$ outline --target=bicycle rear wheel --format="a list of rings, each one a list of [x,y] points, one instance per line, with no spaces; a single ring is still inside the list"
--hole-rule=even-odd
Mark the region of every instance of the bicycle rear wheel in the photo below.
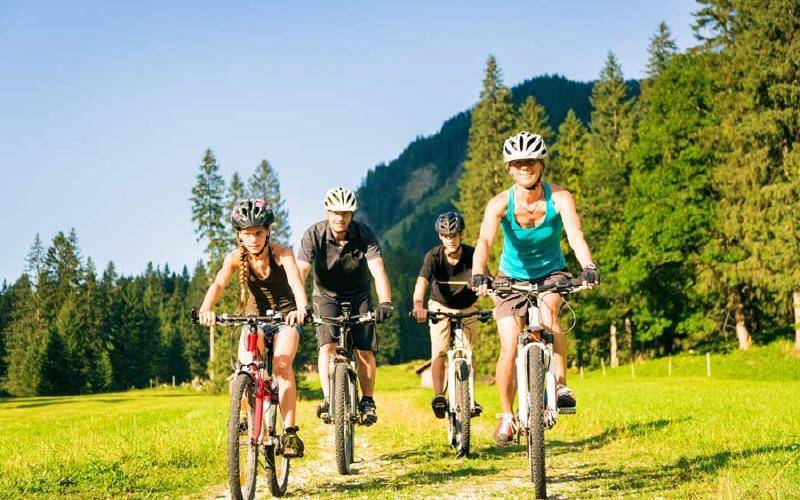
[[[455,426],[456,444],[456,457],[468,457],[470,449],[471,403],[469,386],[470,374],[470,366],[465,362],[456,360],[456,412],[454,422]]]
[[[353,442],[354,426],[351,416],[354,410],[351,406],[350,385],[347,364],[335,364],[334,373],[334,395],[335,407],[334,412],[335,456],[338,473],[344,475],[349,474],[353,456]]]
[[[258,446],[250,436],[250,430],[253,425],[255,413],[255,384],[253,380],[248,374],[242,373],[237,376],[232,390],[228,425],[228,478],[231,497],[236,500],[252,500],[255,495],[258,466]]]
[[[544,386],[545,382],[544,377],[543,354],[540,346],[534,345],[528,352],[528,406],[527,443],[531,480],[534,485],[536,498],[546,498],[545,448],[544,437]]]
[[[290,465],[290,460],[281,454],[277,453],[280,449],[278,441],[283,432],[283,424],[278,404],[274,402],[268,407],[265,423],[275,430],[270,437],[272,443],[267,445],[265,451],[265,466],[270,492],[275,497],[279,497],[284,495],[287,489]]]

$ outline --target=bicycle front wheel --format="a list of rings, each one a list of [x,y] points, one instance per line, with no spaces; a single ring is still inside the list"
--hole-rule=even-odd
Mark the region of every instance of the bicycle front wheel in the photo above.
[[[265,468],[270,491],[274,497],[280,497],[284,495],[287,489],[290,465],[290,460],[279,453],[280,449],[278,441],[283,432],[283,424],[278,404],[274,402],[269,406],[265,420],[266,424],[270,426],[274,431],[270,436],[271,443],[265,448]]]
[[[456,362],[456,412],[454,421],[455,425],[456,445],[456,456],[460,458],[469,456],[470,446],[471,408],[471,402],[469,386],[470,374],[470,366],[465,362]]]
[[[248,374],[242,373],[235,380],[231,396],[228,426],[228,478],[231,497],[236,500],[252,500],[255,495],[258,466],[258,446],[255,439],[251,439],[250,432],[254,424],[255,410],[255,384],[253,380]]]
[[[334,412],[335,456],[338,472],[343,475],[349,474],[353,456],[354,426],[351,416],[355,410],[351,406],[350,387],[348,369],[346,364],[336,364],[334,371],[334,395],[335,407]]]
[[[531,478],[534,487],[536,498],[546,498],[545,448],[544,437],[544,386],[545,382],[544,377],[543,354],[540,346],[534,345],[528,352],[528,411],[527,434],[527,444]]]

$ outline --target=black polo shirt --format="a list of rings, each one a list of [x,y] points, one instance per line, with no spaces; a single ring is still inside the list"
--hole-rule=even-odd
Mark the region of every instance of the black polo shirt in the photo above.
[[[368,295],[370,291],[369,273],[367,261],[381,256],[379,243],[373,231],[364,223],[353,221],[349,225],[344,245],[340,246],[335,239],[326,220],[310,226],[303,235],[297,259],[313,265],[314,273],[314,295],[335,298],[351,298]]]
[[[466,284],[448,285],[443,283],[450,282],[468,282],[472,274],[472,263],[474,252],[474,248],[468,245],[462,245],[461,257],[455,266],[451,266],[447,260],[442,245],[432,248],[425,256],[418,276],[427,280],[431,285],[431,299],[453,309],[464,309],[473,305],[477,300],[477,295]]]

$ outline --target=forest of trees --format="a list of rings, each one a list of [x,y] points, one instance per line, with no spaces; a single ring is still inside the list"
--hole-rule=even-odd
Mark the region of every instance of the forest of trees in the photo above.
[[[594,83],[579,83],[555,76],[536,77],[509,90],[494,56],[487,61],[479,103],[471,110],[452,117],[435,136],[417,138],[394,162],[371,169],[358,192],[361,219],[368,221],[381,237],[398,314],[380,328],[380,362],[399,362],[428,356],[427,328],[406,318],[411,291],[424,251],[437,242],[431,221],[439,212],[457,207],[467,219],[466,242],[474,242],[486,200],[510,186],[501,155],[502,140],[523,128],[544,135],[551,147],[545,177],[572,192],[603,283],[596,290],[573,298],[578,321],[570,343],[571,361],[584,366],[692,349],[709,350],[740,348],[792,336],[800,350],[800,212],[800,64],[800,9],[795,1],[701,0],[695,19],[696,46],[680,53],[665,23],[659,25],[651,39],[646,79],[627,82],[614,53],[609,53]],[[288,244],[291,234],[276,172],[264,159],[246,181],[236,173],[226,182],[211,149],[202,158],[191,196],[191,217],[206,254],[205,261],[179,271],[151,264],[138,276],[121,276],[111,262],[99,275],[91,258],[82,256],[75,231],[59,232],[47,246],[36,234],[22,275],[13,283],[0,285],[0,391],[14,395],[80,394],[147,386],[154,380],[183,382],[197,377],[220,389],[229,371],[229,332],[189,325],[188,310],[199,304],[223,256],[237,244],[226,217],[235,201],[244,197],[264,197],[277,209],[273,239]],[[490,372],[496,358],[497,343],[492,325],[482,326],[476,354],[479,369]],[[307,327],[297,359],[298,368],[315,359],[314,333]],[[217,309],[235,311],[238,285],[232,282]],[[496,264],[500,237],[489,261]],[[612,337],[620,352],[611,353]]]

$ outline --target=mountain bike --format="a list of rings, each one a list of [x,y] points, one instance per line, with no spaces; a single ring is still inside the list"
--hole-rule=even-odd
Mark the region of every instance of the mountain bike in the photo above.
[[[283,421],[280,415],[278,384],[272,372],[275,335],[284,324],[281,314],[270,310],[263,316],[248,316],[223,314],[217,317],[216,324],[224,326],[243,326],[247,329],[242,331],[237,359],[233,364],[234,376],[232,384],[227,435],[228,479],[231,497],[236,500],[255,498],[256,482],[262,455],[270,492],[275,498],[284,495],[287,489],[290,464],[290,459],[284,456],[280,437],[283,429]],[[263,329],[265,349],[262,357],[257,346],[259,328]],[[192,309],[192,322],[197,324],[197,309]],[[233,332],[231,338],[231,356],[233,356]]]
[[[433,323],[443,320],[449,321],[450,341],[451,348],[447,353],[448,366],[447,371],[448,431],[448,442],[456,451],[456,457],[468,457],[470,449],[470,424],[472,416],[477,416],[474,395],[474,371],[472,367],[472,351],[465,347],[463,334],[464,320],[477,316],[479,321],[484,322],[489,321],[492,317],[492,311],[481,311],[477,310],[464,313],[454,313],[442,311],[427,310],[428,319]]]
[[[518,406],[517,413],[519,434],[526,437],[531,480],[534,485],[536,498],[546,498],[545,444],[543,431],[554,428],[559,414],[575,414],[575,408],[557,408],[555,363],[553,361],[553,333],[543,327],[540,316],[539,301],[540,297],[548,293],[557,293],[563,296],[589,288],[578,281],[566,279],[546,285],[540,285],[510,280],[494,283],[492,292],[501,296],[514,292],[521,292],[527,294],[530,305],[528,309],[527,325],[518,336],[516,361]]]
[[[343,475],[349,474],[351,465],[354,461],[354,438],[355,424],[362,424],[358,411],[358,392],[357,359],[353,351],[353,343],[351,337],[351,328],[356,325],[373,322],[376,318],[372,312],[361,315],[353,315],[350,302],[342,302],[340,305],[342,312],[341,316],[329,317],[313,315],[314,325],[327,325],[332,327],[334,337],[338,342],[335,352],[329,359],[329,392],[330,398],[329,419],[325,421],[334,423],[335,449],[335,459],[338,472]]]

